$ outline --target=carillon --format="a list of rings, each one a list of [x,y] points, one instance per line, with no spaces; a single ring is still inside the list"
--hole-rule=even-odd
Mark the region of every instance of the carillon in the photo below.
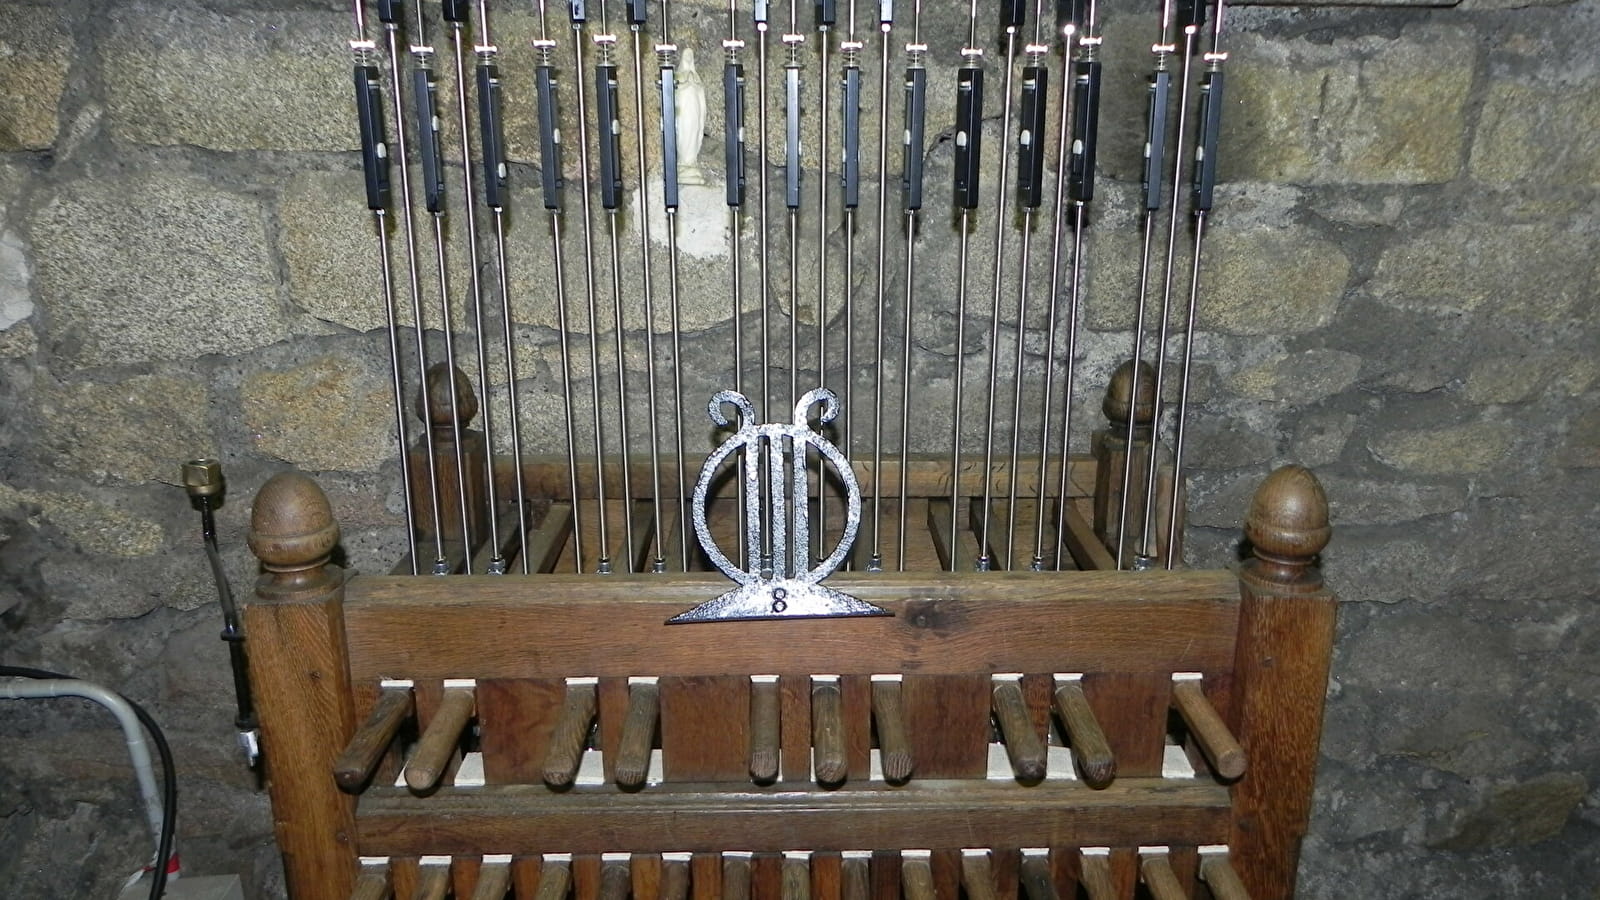
[[[1251,558],[1237,571],[1182,568],[1184,438],[1206,232],[1215,192],[1223,93],[1223,0],[1159,0],[1146,122],[1131,356],[1105,385],[1087,385],[1079,341],[1088,290],[1102,77],[1098,0],[968,2],[963,35],[931,30],[927,0],[817,0],[808,23],[797,0],[731,0],[714,11],[723,75],[700,80],[689,17],[667,0],[567,0],[566,19],[536,0],[532,66],[504,65],[490,36],[505,8],[482,0],[355,1],[354,78],[366,197],[379,245],[373,299],[384,307],[410,553],[389,575],[347,575],[329,562],[339,530],[326,498],[309,478],[281,474],[257,496],[249,539],[266,572],[245,612],[252,689],[291,894],[297,898],[907,899],[1290,897],[1309,808],[1336,607],[1316,567],[1329,535],[1326,500],[1313,474],[1290,465],[1266,478],[1244,520]],[[519,371],[512,264],[548,285],[559,355],[559,416],[528,403]],[[723,348],[711,373],[684,360],[692,284],[727,286],[731,327],[691,338]],[[525,109],[538,135],[532,169],[511,162],[504,130]],[[1077,455],[1072,405],[1103,389],[1105,419]],[[930,133],[950,135],[951,191],[929,190]],[[525,453],[536,411],[561,424],[562,455]],[[699,262],[707,222],[726,229],[729,270]],[[511,179],[536,169],[543,212],[517,209]],[[952,258],[954,281],[936,284],[918,262],[929,251]],[[951,342],[955,359],[918,367],[915,346]],[[956,91],[946,114],[929,89],[947,65]],[[440,129],[439,91],[454,91],[456,138]],[[433,266],[417,260],[420,214],[432,221]],[[950,436],[936,454],[912,442],[918,427]],[[949,421],[925,397],[950,377]],[[451,66],[428,43],[430,24],[449,34]],[[1182,306],[1182,362],[1168,357]],[[387,56],[367,34],[369,12],[383,30]],[[1029,341],[1042,339],[1042,368],[1030,368]],[[422,299],[438,291],[436,335]],[[987,356],[968,360],[969,324]]]

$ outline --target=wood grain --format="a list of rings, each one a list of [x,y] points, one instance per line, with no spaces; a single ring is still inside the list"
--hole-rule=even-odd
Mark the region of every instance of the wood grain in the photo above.
[[[369,780],[377,766],[387,752],[405,720],[412,715],[414,708],[412,693],[409,688],[391,688],[382,690],[369,716],[358,730],[334,764],[334,778],[342,789],[358,793]]]
[[[364,869],[356,880],[354,888],[348,896],[350,900],[386,900],[394,895],[388,868],[369,867]]]
[[[820,682],[812,686],[812,749],[815,778],[819,784],[830,786],[844,783],[848,774],[848,766],[845,754],[842,697],[838,683]]]
[[[1086,855],[1080,858],[1080,884],[1089,900],[1120,900],[1120,896],[1116,891],[1112,878],[1109,860],[1105,855]]]
[[[1078,768],[1086,783],[1092,787],[1104,787],[1114,779],[1116,772],[1116,760],[1079,682],[1062,681],[1057,684],[1053,699],[1055,708],[1061,718]]]
[[[1000,728],[1012,769],[1018,780],[1027,783],[1035,783],[1043,779],[1046,773],[1046,753],[1044,744],[1035,728],[1019,682],[1004,680],[995,682],[992,688],[992,706],[994,717]]]
[[[565,683],[558,679],[521,680],[490,679],[479,681],[477,687],[478,718],[481,731],[479,738],[487,783],[525,783],[541,780],[550,734],[564,704]]]
[[[1166,853],[1156,853],[1142,856],[1140,864],[1141,879],[1153,900],[1188,900],[1188,896],[1179,882]]]
[[[512,876],[511,865],[506,863],[485,864],[480,867],[476,884],[471,896],[472,900],[503,900],[511,887]],[[462,894],[458,890],[458,896]]]
[[[1225,854],[1206,854],[1202,856],[1199,868],[1200,877],[1206,884],[1215,900],[1250,900],[1252,894],[1247,888]]]
[[[722,591],[726,582],[700,575],[582,577],[556,574],[532,579],[467,576],[449,579],[355,578],[346,589],[351,672],[358,680],[386,677],[562,678],[571,675],[706,675],[769,672],[798,675],[833,674],[1100,671],[1154,672],[1227,670],[1232,664],[1231,638],[1237,626],[1237,582],[1227,572],[1142,572],[1138,573],[881,574],[833,578],[829,585],[889,609],[893,617],[667,625],[664,620]],[[1005,647],[1005,669],[996,665],[994,648]],[[596,609],[604,609],[604,628],[595,627]],[[649,660],[654,672],[638,672],[640,660]]]
[[[766,784],[774,781],[778,778],[781,746],[781,693],[778,681],[751,683],[750,728],[750,751],[749,770],[751,778],[758,784]]]
[[[572,881],[572,871],[569,863],[562,861],[545,861],[542,867],[534,900],[565,900],[571,891]]]
[[[659,690],[657,684],[637,683],[630,686],[627,712],[623,724],[615,771],[616,783],[626,788],[636,788],[643,785],[648,772],[659,713]]]
[[[551,735],[543,768],[543,781],[554,787],[564,787],[571,784],[577,772],[597,710],[596,687],[591,684],[567,684],[563,709]]]
[[[475,703],[474,692],[469,689],[446,689],[436,713],[428,723],[404,771],[405,782],[412,790],[425,791],[434,787],[449,765],[459,746],[462,734],[473,714]]]
[[[903,887],[905,900],[937,900],[930,860],[919,858],[905,858],[901,865],[901,880]]]
[[[914,757],[910,742],[905,713],[901,700],[901,683],[893,681],[875,681],[871,684],[873,721],[876,727],[885,781],[896,784],[903,783],[910,778],[914,769]]]
[[[1223,780],[1236,780],[1244,774],[1246,767],[1246,754],[1221,717],[1205,696],[1201,682],[1192,680],[1181,680],[1173,683],[1173,701],[1190,732],[1211,764],[1213,771]]]
[[[1092,790],[1075,783],[1047,781],[1033,788],[1010,782],[956,782],[918,778],[904,787],[862,786],[822,792],[785,789],[727,791],[727,785],[667,786],[635,794],[589,788],[557,793],[539,785],[444,789],[425,799],[401,790],[372,788],[364,795],[358,821],[362,854],[401,856],[408,852],[468,854],[488,845],[514,853],[532,853],[558,845],[580,854],[626,846],[638,852],[711,851],[735,842],[743,849],[766,852],[802,847],[824,849],[990,846],[1081,846],[1088,840],[1130,845],[1142,842],[1194,845],[1219,842],[1227,831],[1229,804],[1226,788],[1200,783],[1124,778],[1104,790]]]
[[[415,900],[444,900],[451,890],[450,865],[420,865],[415,891],[412,895]]]
[[[699,677],[665,677],[660,682],[660,727],[664,777],[669,782],[743,780],[750,775],[750,681],[741,675]]]
[[[1095,671],[1090,669],[1084,677],[1083,686],[1087,698],[1097,711],[1100,724],[1116,760],[1119,776],[1154,776],[1160,774],[1163,760],[1171,683],[1170,675]]]

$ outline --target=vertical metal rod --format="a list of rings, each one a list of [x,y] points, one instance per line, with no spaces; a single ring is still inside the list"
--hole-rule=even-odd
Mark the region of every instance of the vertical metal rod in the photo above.
[[[1072,46],[1077,24],[1069,18],[1062,27],[1063,93],[1058,122],[1057,137],[1058,152],[1055,179],[1046,336],[1046,350],[1041,397],[1039,456],[1037,473],[1035,541],[1031,567],[1035,572],[1044,570],[1044,538],[1046,531],[1046,484],[1049,468],[1055,361],[1055,347],[1060,303],[1065,214],[1068,202],[1067,191],[1068,162],[1071,156],[1070,127],[1073,111],[1071,80]],[[1064,393],[1064,419],[1070,421],[1076,334],[1076,302],[1069,305],[1067,318],[1070,322]],[[1064,510],[1068,495],[1063,491],[1057,495],[1058,508]],[[1062,545],[1059,527],[1055,536],[1055,554]],[[1064,421],[1063,429],[1070,427]]]
[[[1098,57],[1101,38],[1098,33],[1096,0],[1088,0],[1076,60],[1073,64],[1071,163],[1067,180],[1069,196],[1074,204],[1073,254],[1068,305],[1068,336],[1067,359],[1063,390],[1066,399],[1062,427],[1056,529],[1058,537],[1054,555],[1056,571],[1061,571],[1065,561],[1064,546],[1059,536],[1065,532],[1070,468],[1071,431],[1071,403],[1073,394],[1083,265],[1082,244],[1087,205],[1092,201],[1097,138],[1099,94],[1102,65]]]
[[[1002,148],[996,204],[995,251],[989,350],[990,364],[988,373],[985,440],[984,487],[980,533],[978,569],[982,571],[991,568],[989,543],[993,481],[994,415],[998,386],[998,364],[1001,304],[1003,289],[1004,265],[1003,256],[1005,235],[1008,228],[1007,206],[1008,194],[1007,187],[1010,156],[1003,150],[1008,148],[1011,120],[1010,94],[1015,53],[1016,24],[1006,26],[1007,45],[1002,100]]]
[[[905,79],[905,141],[902,171],[902,198],[905,211],[904,301],[903,306],[901,375],[901,434],[899,460],[900,466],[898,492],[900,498],[898,531],[897,570],[905,571],[908,530],[908,500],[907,496],[910,432],[911,364],[913,316],[913,300],[915,292],[915,244],[923,190],[923,145],[927,75],[923,62],[928,47],[920,42],[921,0],[913,0],[912,39],[906,46],[907,64]]]
[[[514,325],[511,311],[506,246],[505,207],[509,198],[508,175],[501,118],[500,83],[496,61],[498,50],[491,41],[485,0],[479,0],[481,42],[474,47],[478,59],[477,78],[485,202],[493,217],[498,283],[502,320],[502,338],[507,384],[507,395],[518,529],[519,564],[523,574],[528,574],[530,566],[527,551],[528,513],[520,429],[519,391],[514,340]],[[497,559],[491,559],[490,574],[500,574],[495,571]],[[490,405],[486,396],[484,406]]]
[[[745,393],[743,297],[742,215],[745,196],[745,147],[744,134],[745,116],[744,71],[741,59],[744,42],[738,38],[737,19],[737,0],[728,0],[728,38],[724,41],[725,61],[724,71],[726,200],[729,207],[731,231],[730,275],[732,299],[733,371],[735,390]],[[747,489],[749,462],[746,453],[739,455],[735,471],[740,523],[748,523],[751,498]],[[746,569],[751,561],[748,541],[740,541],[739,566]]]
[[[1206,74],[1201,86],[1196,154],[1191,203],[1194,215],[1194,234],[1179,397],[1175,415],[1173,447],[1173,473],[1169,500],[1165,568],[1173,569],[1179,560],[1178,545],[1179,513],[1183,476],[1183,454],[1194,336],[1200,285],[1200,271],[1207,218],[1213,199],[1224,85],[1222,66],[1228,55],[1221,50],[1223,0],[1216,0],[1211,51],[1205,55]]]
[[[409,456],[409,440],[405,418],[404,390],[397,309],[389,252],[387,209],[391,202],[391,162],[384,125],[380,76],[376,62],[376,44],[367,38],[362,0],[354,0],[355,38],[348,43],[352,55],[359,138],[361,142],[365,195],[378,241],[381,282],[394,402],[393,408],[398,442],[407,543],[414,548],[416,535],[416,518],[411,495],[411,470]],[[407,553],[413,575],[420,573],[416,553]]]
[[[1167,242],[1163,272],[1163,292],[1156,350],[1156,375],[1152,411],[1152,426],[1140,536],[1139,564],[1144,568],[1153,565],[1156,548],[1154,544],[1154,515],[1156,503],[1157,457],[1163,401],[1163,382],[1165,375],[1173,289],[1173,273],[1179,218],[1178,187],[1183,181],[1185,155],[1182,150],[1186,133],[1190,70],[1198,25],[1192,20],[1184,24],[1184,43],[1177,108],[1176,150],[1173,155],[1172,183],[1174,194],[1170,209]],[[1203,20],[1204,3],[1194,3],[1199,18]]]
[[[1143,355],[1154,221],[1162,205],[1167,97],[1170,84],[1169,58],[1176,48],[1171,42],[1172,0],[1162,0],[1159,42],[1151,47],[1156,59],[1149,92],[1149,110],[1143,181],[1144,206],[1142,243],[1137,306],[1132,357],[1135,373],[1133,404],[1136,408],[1139,402],[1137,370]],[[1137,416],[1130,415],[1125,434],[1125,447],[1117,523],[1116,565],[1120,569],[1126,556],[1127,520],[1132,471],[1133,447]],[[1152,451],[1155,431],[1159,429],[1159,423],[1152,423]]]
[[[577,100],[578,143],[582,188],[579,192],[581,200],[584,267],[593,426],[598,537],[597,574],[612,573],[608,523],[605,446],[602,416],[602,391],[599,355],[599,311],[594,263],[595,257],[591,204],[588,182],[590,176],[585,82],[587,74],[583,53],[587,18],[583,0],[573,0],[569,5],[573,34],[575,91]]]
[[[817,251],[816,320],[817,354],[817,387],[826,386],[828,378],[826,328],[827,319],[828,263],[827,230],[828,226],[827,171],[830,164],[829,140],[830,90],[829,60],[831,47],[830,32],[835,20],[834,9],[836,0],[816,0],[816,21],[820,58],[818,73],[819,102],[818,163],[820,170],[817,185],[817,219],[816,242]],[[821,559],[826,542],[826,465],[821,453],[816,453],[817,522],[814,531],[814,558]]]
[[[954,382],[953,386],[950,557],[951,571],[959,570],[959,543],[957,539],[961,501],[961,419],[963,407],[966,302],[971,216],[979,201],[981,168],[983,71],[981,67],[982,50],[977,47],[977,0],[972,0],[969,9],[969,29],[968,42],[961,52],[963,63],[957,74],[957,130],[955,142],[954,204],[959,210],[959,249]],[[988,475],[984,473],[986,493]]]
[[[628,417],[625,326],[621,274],[621,256],[618,220],[623,191],[620,117],[617,68],[611,56],[618,39],[608,28],[605,1],[600,1],[601,34],[595,35],[597,62],[595,67],[601,179],[600,186],[607,227],[617,379],[617,411],[619,430],[619,462],[621,470],[624,543],[622,571],[631,573],[637,561],[634,557],[633,493],[631,463],[631,438]],[[652,324],[646,322],[647,335]]]
[[[433,219],[432,237],[440,295],[445,363],[449,376],[446,384],[451,413],[450,425],[463,550],[463,573],[471,574],[473,544],[467,492],[467,484],[458,392],[455,378],[456,363],[453,333],[454,314],[445,248],[444,226],[445,208],[445,184],[433,64],[434,48],[426,42],[426,22],[420,2],[417,6],[417,29],[411,51],[413,62],[413,98],[417,129],[416,135],[425,207]],[[424,427],[433,427],[429,410]]]
[[[463,207],[467,229],[469,277],[474,325],[474,343],[479,394],[481,398],[480,415],[484,439],[484,464],[486,475],[486,499],[488,510],[489,541],[496,559],[500,556],[498,491],[494,476],[494,417],[489,397],[488,361],[483,310],[484,304],[477,233],[476,191],[471,172],[471,144],[466,95],[465,54],[463,22],[450,20],[454,68],[457,87],[456,96],[462,158]]]
[[[664,540],[661,494],[660,429],[657,387],[656,325],[650,245],[651,235],[651,219],[646,189],[647,169],[643,97],[643,22],[641,17],[630,23],[630,41],[633,59],[633,79],[635,116],[634,133],[639,184],[637,191],[640,222],[640,239],[639,250],[641,287],[645,316],[644,332],[646,347],[648,430],[650,450],[654,556],[650,571],[659,573],[665,571]],[[619,346],[619,380],[624,368]],[[619,318],[618,325],[620,339],[622,324]],[[624,4],[631,9],[635,4]]]
[[[785,201],[787,209],[788,265],[790,315],[789,328],[789,410],[798,404],[799,397],[799,313],[798,278],[800,229],[799,212],[802,198],[801,135],[801,54],[805,38],[798,29],[798,9],[800,0],[789,0],[789,30],[782,37],[786,50],[785,74]],[[805,447],[786,440],[784,452],[791,455],[791,468],[805,472]],[[799,566],[810,549],[805,540],[791,546],[789,559],[792,565]],[[793,535],[802,531],[803,509],[788,509],[786,513],[794,518]],[[802,495],[800,502],[804,503],[809,495]]]
[[[436,442],[428,420],[432,406],[430,389],[427,382],[428,357],[426,343],[426,327],[423,315],[417,244],[412,206],[412,193],[407,159],[409,146],[405,121],[401,81],[401,60],[398,48],[400,23],[393,17],[383,20],[387,41],[392,106],[395,111],[395,135],[401,185],[400,199],[419,374],[419,394],[424,424],[423,432],[435,557],[432,574],[449,574],[450,566],[444,550],[442,530],[442,509],[438,485]]]
[[[585,570],[582,503],[580,498],[568,309],[562,242],[562,222],[564,214],[564,179],[559,130],[560,117],[553,58],[556,43],[549,37],[545,0],[538,0],[539,36],[533,43],[536,55],[536,77],[540,139],[540,174],[544,203],[549,216],[554,287],[558,322],[557,331],[561,361],[565,444],[573,522],[573,569],[581,575]]]
[[[668,244],[668,273],[672,387],[671,407],[676,456],[678,527],[681,571],[687,571],[689,564],[689,504],[684,435],[685,430],[680,337],[681,316],[679,255],[677,241],[679,204],[676,87],[677,48],[672,41],[670,25],[670,0],[662,0],[661,43],[655,47],[659,61],[661,116],[660,126],[663,145],[663,191]],[[641,117],[641,159],[643,121]],[[658,549],[662,543],[658,534]]]
[[[771,369],[772,356],[770,318],[771,308],[769,266],[769,213],[767,148],[769,116],[767,51],[770,11],[769,0],[753,0],[752,17],[757,36],[758,102],[757,215],[757,258],[759,306],[760,382],[763,415],[771,415],[772,406]],[[770,467],[767,458],[771,452],[770,442],[762,442],[762,463],[760,467],[761,487],[760,503],[770,509]],[[773,566],[772,528],[763,526],[761,572],[771,573]]]
[[[883,459],[882,445],[885,360],[885,325],[888,219],[889,71],[892,22],[892,0],[880,0],[879,30],[880,56],[878,135],[878,171],[879,189],[876,210],[876,253],[874,306],[875,354],[877,359],[873,407],[874,420],[872,444],[873,464],[873,481],[871,539],[872,551],[867,571],[881,571],[883,558],[881,542]],[[854,378],[853,361],[847,358],[845,371],[847,390]],[[898,503],[903,513],[905,502],[902,490]],[[902,446],[906,440],[902,429]]]

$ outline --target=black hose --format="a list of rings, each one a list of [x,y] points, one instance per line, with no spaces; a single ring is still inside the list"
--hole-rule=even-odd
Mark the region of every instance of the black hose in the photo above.
[[[175,765],[171,749],[159,725],[141,705],[119,694],[129,705],[147,731],[160,756],[163,780],[162,791],[162,825],[158,840],[157,858],[150,896],[151,900],[160,900],[164,893],[168,876],[167,870],[174,837],[177,806],[177,793]],[[0,665],[0,675],[36,679],[80,680],[70,676],[39,669]]]

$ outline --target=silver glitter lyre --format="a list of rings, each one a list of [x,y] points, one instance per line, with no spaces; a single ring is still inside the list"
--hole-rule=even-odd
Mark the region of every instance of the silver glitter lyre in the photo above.
[[[709,402],[710,419],[720,427],[733,424],[721,411],[724,404],[736,407],[739,428],[706,459],[693,493],[692,518],[702,548],[715,566],[740,585],[735,589],[668,620],[669,624],[729,620],[893,615],[886,610],[827,587],[819,583],[841,565],[857,534],[861,513],[860,489],[851,465],[841,451],[808,424],[808,410],[819,403],[823,405],[817,420],[824,424],[835,419],[840,410],[836,395],[823,387],[807,392],[794,408],[792,423],[758,424],[754,406],[748,398],[735,391],[719,391]],[[741,570],[714,544],[706,518],[708,490],[721,464],[742,450],[745,495],[752,500],[746,505],[743,535],[749,567]],[[807,446],[833,466],[846,492],[845,528],[838,546],[814,567],[808,567],[809,527]],[[770,492],[762,503],[760,466],[765,455]],[[771,558],[762,558],[769,527]]]

